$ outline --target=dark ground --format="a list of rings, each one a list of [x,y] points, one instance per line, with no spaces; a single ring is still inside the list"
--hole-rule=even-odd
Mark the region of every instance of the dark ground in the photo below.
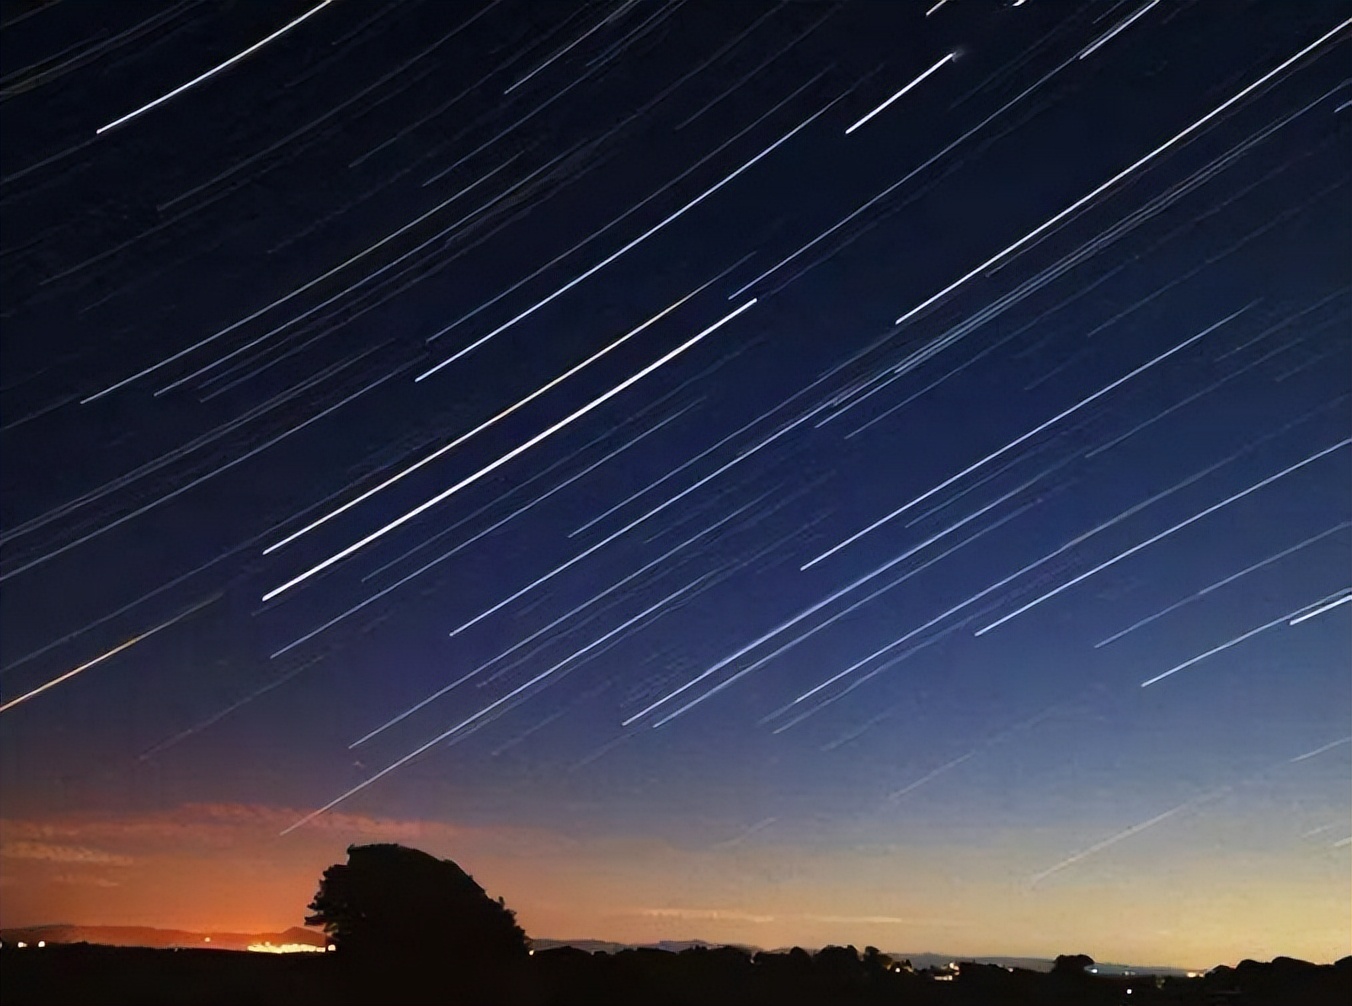
[[[889,971],[862,961],[850,949],[832,948],[813,956],[800,951],[751,957],[733,949],[697,950],[676,954],[653,950],[631,950],[608,956],[566,948],[537,952],[521,970],[478,977],[435,964],[359,967],[335,954],[270,955],[229,951],[120,948],[76,944],[39,949],[6,947],[0,954],[0,1002],[6,1006],[76,1006],[80,1004],[192,1006],[305,1006],[309,1004],[506,1003],[530,1006],[629,1004],[953,1004],[957,1006],[1086,1006],[1148,1003],[1184,1006],[1345,1006],[1352,1001],[1352,957],[1326,967],[1280,958],[1266,965],[1247,960],[1235,968],[1218,968],[1199,979],[1110,978],[1081,973],[1041,973],[969,963],[950,981],[937,981],[932,975]]]

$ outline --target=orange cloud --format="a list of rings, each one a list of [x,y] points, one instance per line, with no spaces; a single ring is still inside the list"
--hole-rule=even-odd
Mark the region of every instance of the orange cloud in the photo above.
[[[83,846],[54,844],[36,841],[13,841],[0,844],[0,858],[43,861],[49,862],[126,866],[132,865],[133,858]]]
[[[0,910],[4,925],[70,920],[92,924],[141,924],[186,928],[269,929],[300,923],[323,868],[342,859],[347,845],[395,841],[460,861],[496,894],[506,880],[514,880],[548,849],[557,852],[568,843],[528,829],[461,826],[443,822],[343,813],[323,815],[305,828],[283,838],[280,833],[304,815],[305,810],[249,803],[192,803],[139,814],[87,813],[41,818],[0,818],[0,883],[7,889]]]
[[[121,887],[121,884],[106,877],[95,875],[69,874],[59,874],[50,878],[52,883],[101,888],[114,888]]]

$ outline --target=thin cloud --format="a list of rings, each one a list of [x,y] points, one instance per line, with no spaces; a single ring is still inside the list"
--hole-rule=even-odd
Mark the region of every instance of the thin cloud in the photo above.
[[[35,861],[122,866],[130,866],[134,860],[130,857],[88,847],[32,841],[12,841],[0,844],[0,858]]]

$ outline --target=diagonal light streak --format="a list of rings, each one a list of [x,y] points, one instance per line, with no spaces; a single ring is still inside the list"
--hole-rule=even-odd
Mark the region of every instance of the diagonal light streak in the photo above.
[[[1027,611],[1103,570],[1215,512],[1347,445],[1352,444],[1352,438],[1347,438],[1308,457],[1242,490],[1122,552],[984,627],[975,634],[979,636]]]
[[[335,0],[323,0],[317,6],[296,18],[276,31],[232,57],[154,100],[112,121],[96,130],[96,135],[103,134],[170,100],[179,94],[221,72],[297,26],[331,4]]]
[[[262,599],[268,601],[345,558],[468,486],[565,427],[570,423],[601,405],[682,353],[711,333],[757,303],[754,298],[594,400],[484,467],[396,519],[265,594]]]
[[[1348,18],[1219,105],[1196,121],[1028,233],[958,279],[897,318],[894,324],[902,324],[949,294],[1012,252],[1017,250],[1051,228],[1153,159],[1262,86],[1331,39],[1352,24],[1352,18]]]
[[[806,570],[832,555],[974,471],[1018,446],[1058,422],[1171,356],[1199,340],[1253,306],[1252,302],[1123,376],[983,458],[936,486],[864,528],[812,559],[800,568]]]

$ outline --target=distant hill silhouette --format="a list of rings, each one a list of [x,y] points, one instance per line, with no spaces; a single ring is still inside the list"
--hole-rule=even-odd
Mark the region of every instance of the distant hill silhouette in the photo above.
[[[35,945],[39,941],[56,944],[86,943],[109,946],[159,948],[197,948],[231,950],[245,950],[251,945],[269,943],[275,946],[287,944],[305,944],[322,949],[329,943],[324,934],[313,929],[293,927],[283,931],[246,933],[222,931],[195,931],[136,926],[111,926],[68,924],[54,924],[0,929],[0,942],[11,945],[21,941]]]
[[[940,968],[952,962],[961,961],[1050,973],[1054,965],[1054,958],[995,956],[975,956],[953,953],[888,951],[887,955],[897,960],[909,960],[917,970]],[[695,948],[715,948],[729,945],[695,939],[676,941],[668,940],[649,943],[629,943],[592,939],[532,938],[532,944],[537,951],[567,947],[583,950],[589,953],[617,953],[625,950],[656,949],[676,953]],[[1189,969],[1166,966],[1096,962],[1096,973],[1106,976],[1124,975],[1153,975],[1182,977],[1205,968]],[[750,944],[732,944],[738,948],[752,954],[764,949]],[[764,950],[774,954],[789,953],[790,946]]]
[[[34,944],[40,939],[52,944],[87,943],[118,947],[244,949],[250,945],[268,943],[275,945],[305,943],[322,949],[327,943],[327,937],[314,929],[295,927],[279,932],[236,933],[220,931],[193,931],[147,927],[53,924],[0,930],[0,940],[8,945],[21,940]],[[615,954],[625,950],[652,949],[675,953],[697,948],[712,949],[729,945],[697,939],[631,943],[593,939],[532,938],[534,950],[543,951],[566,947],[593,953]],[[994,956],[974,956],[954,953],[889,951],[888,956],[898,960],[909,960],[917,970],[940,968],[955,960],[1044,972],[1052,971],[1054,958]],[[1185,969],[1164,966],[1099,962],[1094,965],[1100,975],[1156,975],[1182,977],[1189,972]],[[763,948],[747,944],[734,944],[749,954],[760,952]],[[765,951],[771,953],[787,953],[791,948],[783,947]]]

